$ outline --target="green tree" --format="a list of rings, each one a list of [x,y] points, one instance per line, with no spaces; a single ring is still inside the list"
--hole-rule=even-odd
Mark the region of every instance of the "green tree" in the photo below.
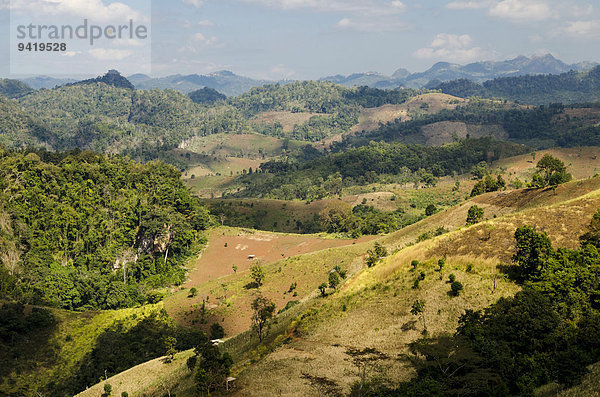
[[[546,154],[536,165],[537,170],[532,179],[532,185],[535,187],[541,188],[549,186],[555,186],[570,181],[572,177],[567,171],[566,167],[562,161],[548,154]]]
[[[197,358],[197,371],[195,377],[197,388],[199,392],[209,395],[211,391],[222,387],[230,373],[231,366],[233,365],[233,360],[228,352],[221,353],[218,347],[213,345],[205,338],[202,342],[195,347],[194,351]]]
[[[215,339],[220,339],[224,337],[225,336],[225,332],[223,326],[218,323],[214,323],[211,325],[210,332],[210,338],[214,340]]]
[[[419,316],[420,314],[423,324],[423,331],[426,332],[427,330],[426,325],[425,312],[424,314],[425,306],[425,302],[420,300],[417,300],[413,302],[413,303],[410,311],[412,315]]]
[[[251,306],[253,310],[252,320],[254,329],[258,336],[260,341],[262,342],[263,338],[272,318],[273,318],[276,306],[273,301],[259,294],[253,301]]]
[[[112,392],[112,385],[108,383],[105,383],[103,387],[104,394],[103,392],[102,396],[105,397],[110,397]]]
[[[437,185],[438,179],[432,173],[426,172],[421,175],[420,180],[426,187],[434,187]]]
[[[462,284],[458,281],[455,281],[451,283],[451,294],[454,296],[459,296],[460,293],[463,289],[464,288]]]
[[[326,296],[327,284],[328,283],[323,283],[319,285],[318,289],[320,290],[322,298]]]
[[[466,225],[469,226],[473,225],[483,220],[484,213],[483,209],[477,206],[478,205],[474,205],[469,208],[466,220]]]
[[[189,292],[189,293],[188,297],[192,298],[197,296],[197,289],[196,287],[192,287]]]
[[[251,278],[256,286],[257,288],[261,287],[264,281],[265,277],[265,272],[263,268],[260,264],[255,264],[257,265],[252,266],[250,270],[251,270]]]
[[[323,229],[324,230],[331,233],[346,232],[352,229],[352,226],[354,219],[352,212],[352,208],[349,204],[342,201],[334,201],[327,204],[324,209],[319,212],[319,221]]]
[[[172,362],[174,358],[174,356],[177,352],[176,347],[177,341],[175,337],[171,336],[167,336],[164,340],[163,342],[165,349],[165,354],[167,357],[167,362]]]
[[[591,244],[597,248],[600,248],[600,208],[593,216],[591,221],[588,227],[588,231],[580,237],[580,241],[582,246],[587,244]]]
[[[483,161],[481,161],[476,165],[472,167],[471,172],[472,174],[474,179],[483,179],[489,172],[489,170],[487,162]]]
[[[514,236],[516,241],[516,252],[513,257],[513,261],[518,267],[521,280],[533,279],[538,278],[544,264],[548,258],[553,252],[552,246],[549,237],[544,233],[539,233],[529,226],[522,226],[517,229]]]
[[[340,283],[340,277],[338,273],[334,271],[331,271],[329,274],[329,287],[335,289],[337,289],[337,287]]]
[[[437,208],[434,204],[430,204],[426,207],[425,214],[426,216],[430,216],[436,213],[437,212]]]

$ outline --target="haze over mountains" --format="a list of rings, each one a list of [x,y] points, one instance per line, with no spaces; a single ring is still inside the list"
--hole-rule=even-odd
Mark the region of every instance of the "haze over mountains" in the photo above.
[[[577,71],[586,70],[594,67],[598,63],[582,62],[574,64],[567,64],[549,54],[530,57],[520,56],[513,59],[501,61],[485,61],[462,65],[445,62],[438,62],[425,72],[411,73],[402,67],[389,76],[376,72],[355,73],[347,76],[339,75],[323,77],[319,80],[333,82],[347,87],[358,86],[366,86],[384,89],[392,89],[400,87],[414,88],[431,87],[435,86],[442,82],[460,79],[466,79],[478,82],[482,82],[500,77],[512,77],[526,75],[551,74],[559,74],[573,70]],[[204,75],[193,74],[189,75],[178,74],[155,78],[142,74],[136,74],[128,76],[128,80],[138,89],[146,90],[151,89],[172,89],[186,94],[204,87],[212,88],[228,96],[236,96],[248,91],[252,88],[276,81],[260,80],[242,76],[226,70]],[[62,79],[45,76],[37,76],[19,79],[34,89],[49,88],[75,82],[75,79]],[[279,83],[289,83],[287,79]]]

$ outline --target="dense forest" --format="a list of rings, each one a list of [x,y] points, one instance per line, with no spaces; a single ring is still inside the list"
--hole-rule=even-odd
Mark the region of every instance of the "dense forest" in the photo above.
[[[38,151],[8,151],[0,148],[0,239],[4,265],[0,271],[4,286],[1,298],[12,298],[26,303],[41,304],[70,309],[107,309],[125,307],[157,299],[151,289],[183,281],[185,261],[202,240],[198,232],[207,228],[212,223],[209,214],[183,186],[177,169],[160,162],[152,162],[142,165],[120,157],[109,157],[88,152],[55,153]]]
[[[244,176],[241,178],[246,187],[238,196],[312,200],[340,194],[343,186],[362,185],[378,182],[415,183],[419,185],[435,185],[436,178],[453,174],[467,172],[476,164],[482,161],[492,161],[505,157],[526,153],[527,149],[520,145],[496,141],[488,138],[469,139],[439,147],[429,147],[418,145],[406,145],[399,143],[372,142],[365,146],[326,155],[307,161],[297,161],[293,158],[269,161],[261,165],[262,172]]]
[[[443,83],[431,88],[439,89],[444,93],[464,98],[476,96],[486,98],[498,98],[530,104],[547,104],[561,102],[566,104],[596,101],[600,100],[600,65],[588,71],[580,72],[573,71],[557,75],[540,75],[498,78],[479,84],[469,80],[461,79]]]

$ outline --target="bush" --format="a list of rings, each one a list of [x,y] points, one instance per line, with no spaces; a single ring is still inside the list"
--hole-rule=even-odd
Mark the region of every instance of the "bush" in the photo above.
[[[467,226],[473,225],[483,220],[484,213],[483,209],[480,208],[476,205],[474,205],[469,208],[466,223]]]
[[[454,283],[456,280],[456,276],[454,274],[450,274],[449,277],[449,281],[450,283]]]
[[[437,211],[437,209],[435,205],[434,204],[430,204],[426,207],[425,214],[426,216],[430,216],[436,213]]]
[[[419,261],[417,260],[413,260],[412,259],[411,264],[412,269],[416,269],[418,267],[419,263]]]
[[[454,296],[459,296],[460,293],[463,289],[463,285],[459,281],[455,281],[451,283],[451,294]]]

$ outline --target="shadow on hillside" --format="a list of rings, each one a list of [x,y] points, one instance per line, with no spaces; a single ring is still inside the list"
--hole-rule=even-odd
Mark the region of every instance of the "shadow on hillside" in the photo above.
[[[71,394],[75,394],[97,383],[106,377],[112,376],[140,364],[162,356],[167,352],[167,337],[173,337],[177,340],[175,347],[177,351],[186,350],[198,345],[206,336],[202,331],[194,329],[175,326],[165,310],[154,313],[138,322],[133,316],[124,320],[116,322],[96,339],[96,343],[92,350],[82,359],[72,379],[71,384],[65,386]]]
[[[54,343],[50,343],[58,330],[56,319],[50,310],[36,307],[27,307],[19,303],[4,303],[0,308],[0,395],[11,395],[10,388],[15,382],[14,376],[21,376],[28,373],[45,364],[56,362],[58,352],[58,348]],[[33,394],[33,390],[18,390],[22,393]]]
[[[497,268],[500,272],[508,277],[511,281],[515,282],[519,282],[521,279],[521,273],[518,266],[515,265],[501,264],[497,266]]]

